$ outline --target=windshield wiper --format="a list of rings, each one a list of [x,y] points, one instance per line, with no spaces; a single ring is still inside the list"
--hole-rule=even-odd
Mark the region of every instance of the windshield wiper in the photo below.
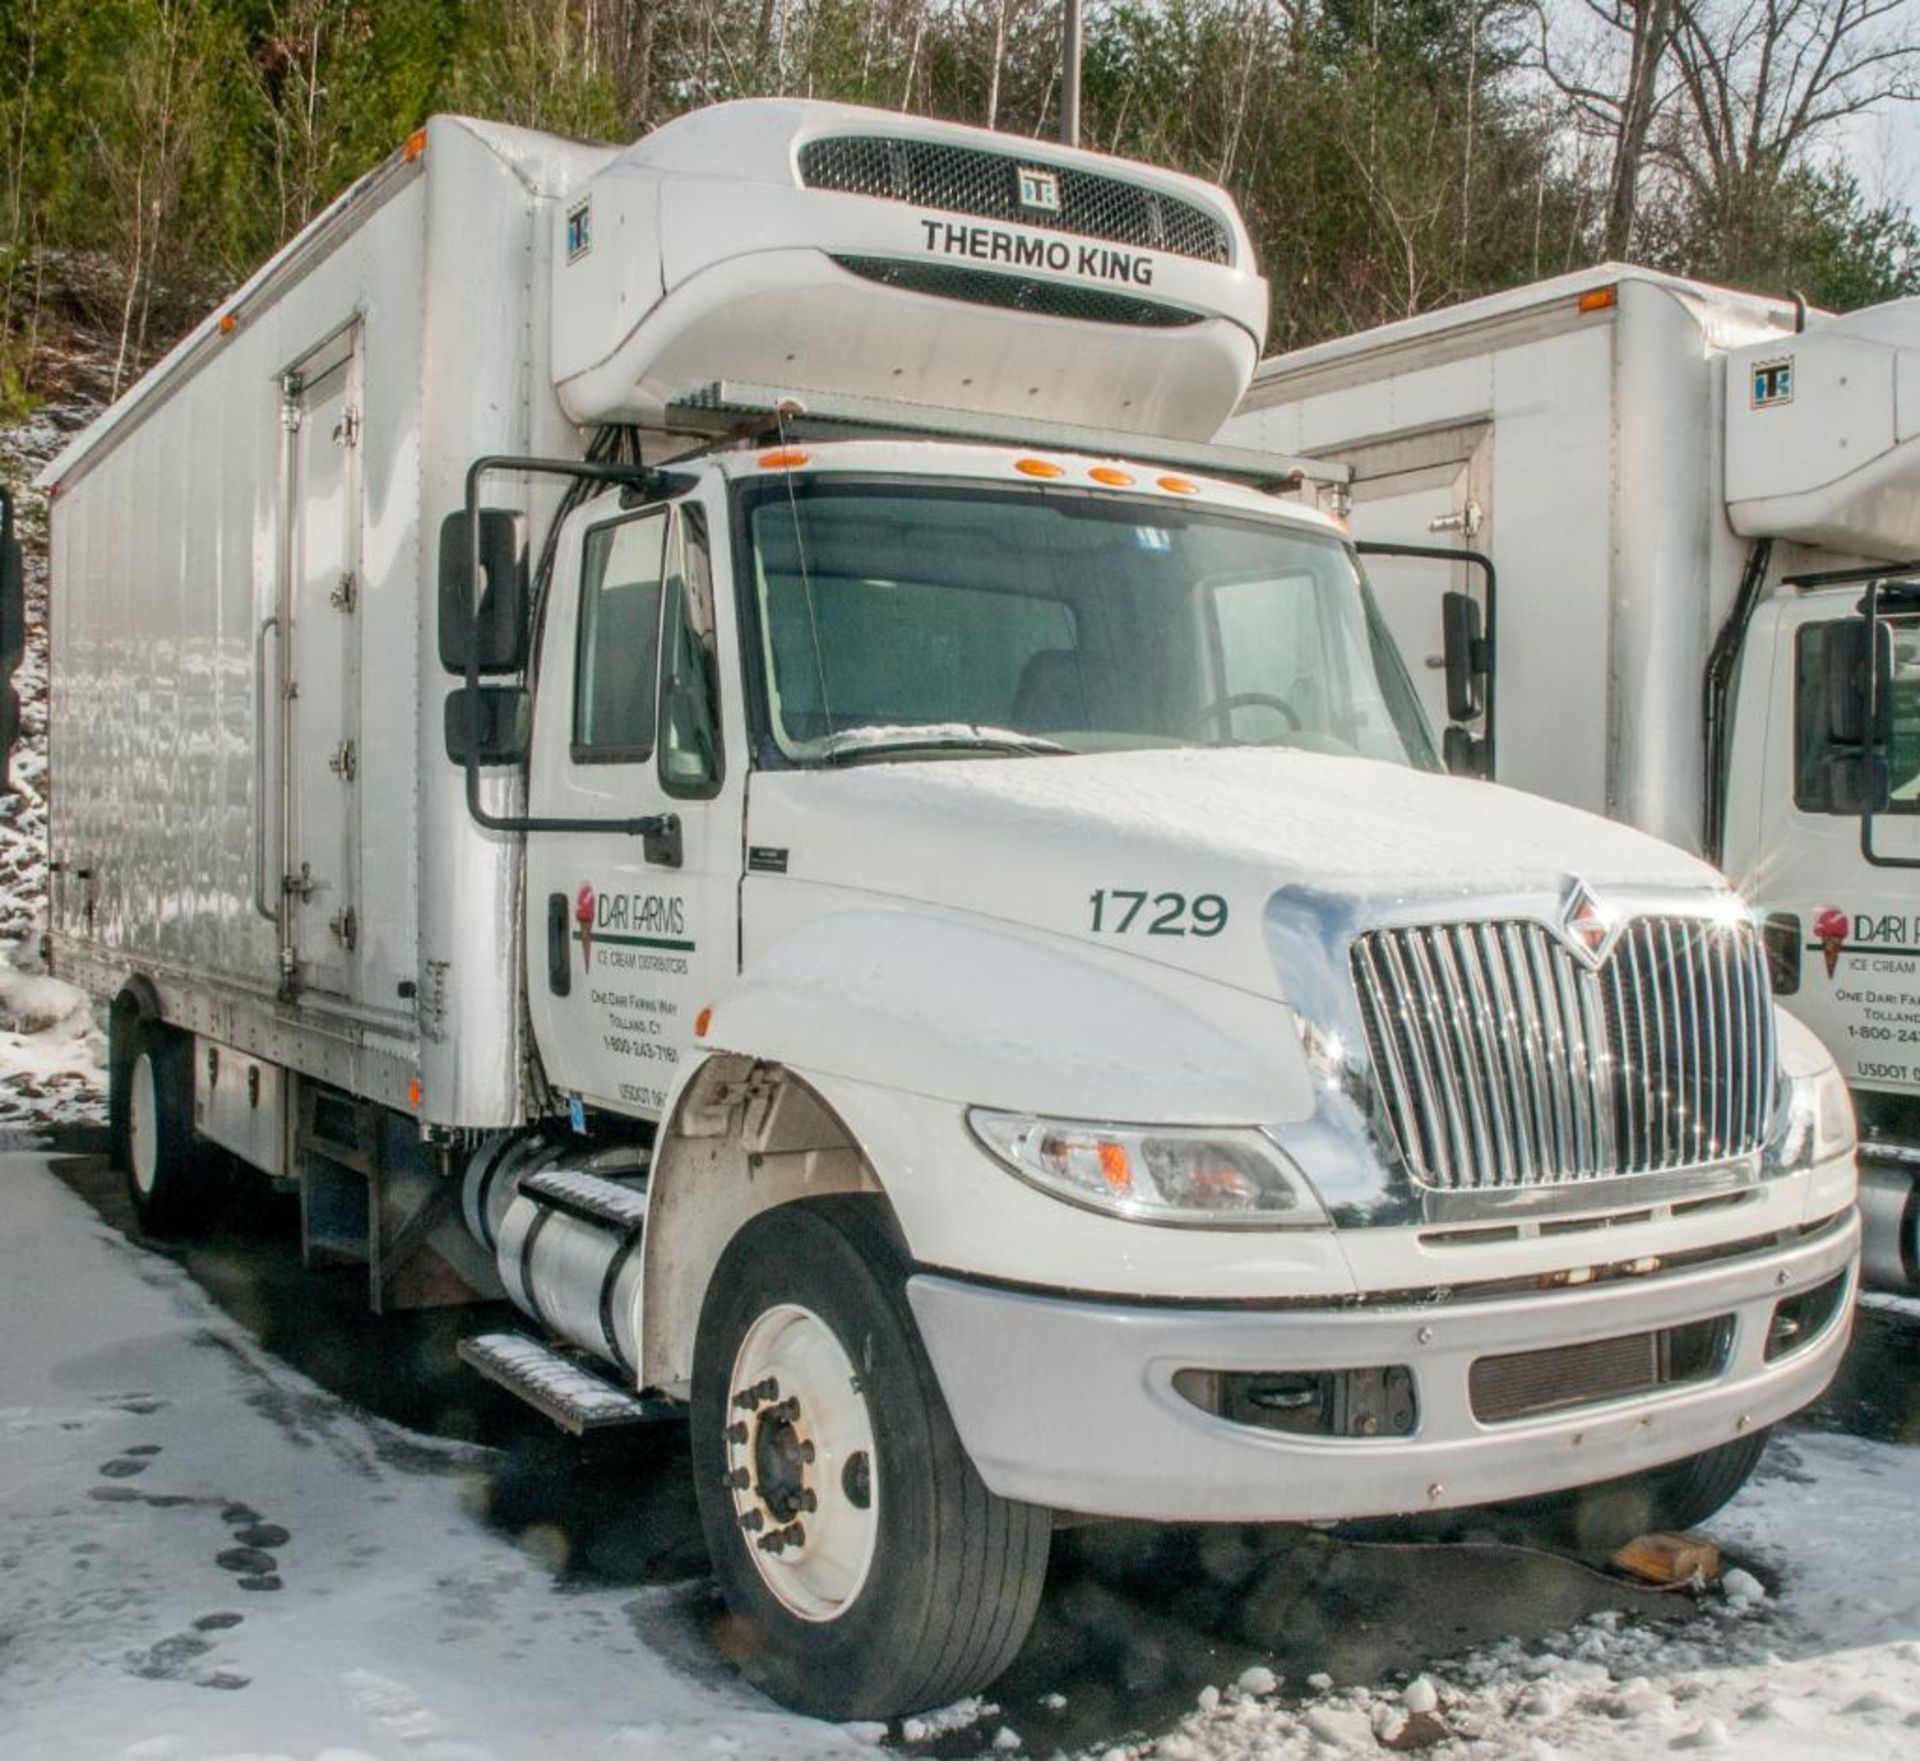
[[[916,750],[965,750],[1011,756],[1070,754],[1073,748],[1017,730],[974,723],[869,726],[846,729],[827,737],[821,756],[830,764],[851,764]]]

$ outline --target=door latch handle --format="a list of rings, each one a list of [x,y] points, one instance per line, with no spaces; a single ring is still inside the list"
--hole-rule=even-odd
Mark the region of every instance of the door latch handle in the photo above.
[[[566,893],[554,892],[549,895],[547,911],[548,945],[548,981],[551,994],[564,997],[570,995],[571,977],[569,938],[570,927],[569,902]]]

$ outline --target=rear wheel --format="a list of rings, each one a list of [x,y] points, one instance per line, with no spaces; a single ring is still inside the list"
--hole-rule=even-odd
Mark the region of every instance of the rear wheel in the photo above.
[[[863,1200],[831,1199],[785,1206],[748,1224],[722,1257],[703,1308],[696,1347],[692,1419],[693,1466],[706,1540],[733,1621],[722,1645],[766,1691],[798,1710],[830,1718],[878,1718],[944,1703],[985,1686],[1016,1656],[1037,1612],[1051,1533],[1048,1511],[995,1497],[979,1479],[953,1427],[905,1301],[905,1262],[875,1207]]]
[[[129,1194],[142,1227],[154,1235],[188,1232],[205,1219],[212,1176],[209,1151],[198,1140],[192,1124],[192,1040],[150,1019],[135,1026],[129,1056],[117,1069],[126,1091],[114,1113],[123,1122],[122,1154]]]

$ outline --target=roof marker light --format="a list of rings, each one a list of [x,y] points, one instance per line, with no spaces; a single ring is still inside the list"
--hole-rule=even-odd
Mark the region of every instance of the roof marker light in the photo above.
[[[1015,470],[1027,476],[1046,479],[1058,478],[1065,475],[1065,468],[1057,463],[1036,458],[1027,457],[1016,460],[1014,466]]]
[[[761,455],[757,462],[762,470],[782,470],[802,467],[811,462],[811,455],[803,449],[793,448],[782,448]]]
[[[1171,493],[1186,495],[1199,494],[1199,486],[1190,480],[1183,477],[1171,476],[1162,476],[1156,480],[1159,487]]]
[[[403,150],[405,160],[410,163],[415,161],[423,155],[427,147],[428,133],[426,126],[422,126],[413,131],[407,138]]]
[[[1131,474],[1116,467],[1108,466],[1095,466],[1089,470],[1088,475],[1094,481],[1108,486],[1119,487],[1133,486],[1135,479]]]
[[[1617,305],[1618,294],[1616,285],[1608,285],[1581,293],[1577,300],[1577,311],[1587,313],[1610,309]]]
[[[222,314],[218,322],[219,333],[223,335],[229,335],[236,329],[238,321],[237,313],[230,311]]]

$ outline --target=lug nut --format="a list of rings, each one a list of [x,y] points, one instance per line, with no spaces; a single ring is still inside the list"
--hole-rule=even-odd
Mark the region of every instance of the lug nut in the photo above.
[[[806,1513],[815,1512],[818,1508],[818,1499],[816,1494],[810,1487],[801,1492],[799,1500],[799,1508]]]
[[[764,1525],[764,1517],[758,1509],[750,1509],[740,1515],[738,1519],[740,1526],[750,1533],[757,1533]]]
[[[743,1445],[749,1440],[749,1429],[745,1422],[737,1421],[727,1426],[724,1434],[728,1442],[738,1445]]]
[[[751,1475],[749,1470],[743,1467],[731,1470],[723,1476],[723,1486],[730,1490],[746,1490],[751,1483]]]

